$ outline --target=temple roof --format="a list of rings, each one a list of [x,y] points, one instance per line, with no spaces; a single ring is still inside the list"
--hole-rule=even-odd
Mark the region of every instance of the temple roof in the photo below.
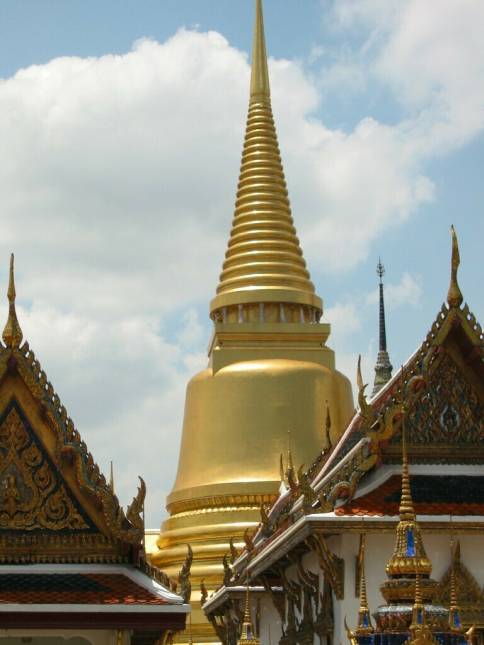
[[[445,475],[427,474],[423,475],[413,474],[411,478],[411,488],[415,511],[419,515],[484,516],[484,475]],[[397,516],[400,501],[401,475],[391,473],[387,480],[376,488],[365,494],[354,498],[349,502],[335,509],[335,515],[385,516]]]
[[[0,569],[0,612],[7,605],[17,604],[28,605],[53,605],[64,606],[85,605],[116,606],[117,608],[138,606],[183,606],[183,598],[172,593],[146,575],[132,567],[105,565],[32,565],[27,566],[17,565],[6,565]]]
[[[290,544],[306,539],[311,526],[324,526],[333,533],[342,522],[353,522],[365,517],[365,523],[374,518],[375,526],[383,521],[395,521],[400,501],[402,438],[402,420],[405,416],[408,456],[412,472],[412,483],[415,511],[428,522],[440,524],[445,517],[456,516],[464,528],[470,520],[481,523],[484,518],[484,507],[482,466],[484,462],[484,339],[481,327],[462,299],[457,283],[458,250],[455,234],[453,230],[451,284],[448,300],[438,313],[423,343],[383,388],[368,402],[365,395],[365,385],[358,369],[359,408],[339,441],[330,451],[325,450],[305,473],[300,468],[293,482],[283,479],[281,494],[269,512],[263,514],[261,525],[255,536],[248,541],[248,553],[244,553],[235,564],[235,572],[242,572],[249,557],[252,563],[266,559],[265,554],[277,549],[291,549]]]
[[[96,463],[27,341],[22,342],[22,333],[15,309],[15,290],[12,255],[8,292],[9,312],[3,336],[4,345],[0,344],[0,479],[1,483],[0,530],[0,563],[31,562],[138,562],[142,549],[144,530],[142,513],[146,486],[142,480],[135,498],[126,513],[120,506],[116,496]]]

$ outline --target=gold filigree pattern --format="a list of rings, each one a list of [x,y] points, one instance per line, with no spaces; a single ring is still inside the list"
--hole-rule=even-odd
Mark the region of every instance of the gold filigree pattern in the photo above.
[[[59,476],[52,468],[26,428],[17,410],[12,408],[0,426],[0,528],[12,530],[32,530],[39,529],[62,530],[84,530],[90,528],[75,506]]]

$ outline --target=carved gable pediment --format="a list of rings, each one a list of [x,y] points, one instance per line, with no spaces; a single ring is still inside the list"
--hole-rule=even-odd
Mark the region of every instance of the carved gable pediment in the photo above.
[[[0,418],[0,531],[41,531],[58,532],[87,531],[92,532],[98,530],[89,516],[81,506],[35,434],[17,401],[12,399]]]
[[[482,330],[466,307],[462,309],[443,309],[434,326],[429,338],[424,344],[423,349],[406,371],[411,371],[423,379],[424,386],[419,396],[413,397],[408,407],[406,421],[406,428],[410,454],[429,460],[482,461],[484,457],[484,381],[482,367]],[[400,452],[401,433],[395,431],[384,454],[390,457]]]
[[[436,358],[428,373],[425,393],[415,401],[408,411],[406,426],[409,444],[442,444],[453,445],[470,444],[481,445],[484,439],[484,403],[481,399],[472,379],[466,374],[465,367],[460,366],[450,352],[442,351]],[[400,443],[400,433],[394,435],[391,443]]]
[[[145,488],[142,479],[138,492],[126,513],[121,507],[114,492],[103,476],[28,344],[24,343],[21,347],[3,347],[0,343],[0,562],[135,562],[142,548],[144,529],[142,516]]]

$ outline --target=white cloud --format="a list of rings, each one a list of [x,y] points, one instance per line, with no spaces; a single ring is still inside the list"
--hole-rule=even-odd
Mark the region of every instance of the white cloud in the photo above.
[[[421,285],[419,276],[415,277],[405,271],[398,284],[390,283],[386,283],[384,289],[385,306],[389,309],[394,309],[404,305],[417,306],[421,301],[423,290]],[[379,296],[378,287],[365,298],[368,305],[374,305],[378,302]]]
[[[117,465],[117,487],[124,502],[136,489],[135,475],[144,474],[149,486],[150,523],[158,522],[166,491],[171,488],[182,420],[184,389],[189,376],[207,362],[203,350],[209,335],[208,321],[197,314],[213,295],[230,226],[247,103],[249,71],[246,55],[230,46],[220,34],[181,31],[163,44],[147,40],[138,41],[130,53],[86,59],[67,57],[19,71],[14,77],[0,81],[0,138],[4,157],[0,169],[1,236],[0,253],[6,271],[9,251],[16,251],[20,320],[28,339],[94,455],[104,470],[112,457]],[[434,188],[422,165],[430,153],[425,144],[441,130],[445,146],[431,144],[433,152],[458,145],[478,130],[479,118],[472,112],[480,97],[477,88],[465,102],[465,113],[450,101],[464,85],[446,85],[439,102],[419,88],[420,112],[392,126],[364,117],[350,133],[331,129],[314,116],[320,101],[319,85],[294,62],[279,60],[271,63],[274,108],[295,218],[310,267],[323,262],[325,270],[350,270],[366,256],[373,240],[415,213],[420,205],[434,198]],[[390,28],[379,37],[379,52],[392,45],[402,75],[412,72],[411,49],[395,37],[403,30],[403,13],[397,9]],[[344,302],[329,309],[335,338],[358,331],[360,311]],[[416,287],[409,281],[394,298],[416,298]],[[388,72],[375,54],[372,73],[384,79]],[[451,107],[447,123],[436,108],[446,99]],[[427,64],[426,81],[444,70]],[[480,64],[474,61],[470,71],[480,81]],[[408,90],[402,83],[398,91],[409,101]]]

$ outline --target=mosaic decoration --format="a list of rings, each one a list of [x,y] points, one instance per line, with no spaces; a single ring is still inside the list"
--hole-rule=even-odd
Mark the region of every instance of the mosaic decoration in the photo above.
[[[409,444],[433,443],[435,442],[449,444],[466,444],[481,443],[484,439],[484,406],[480,401],[478,395],[455,361],[448,352],[442,352],[441,356],[437,359],[428,377],[428,384],[425,394],[408,409],[407,432]],[[400,433],[395,433],[391,443],[398,443],[402,440]]]

